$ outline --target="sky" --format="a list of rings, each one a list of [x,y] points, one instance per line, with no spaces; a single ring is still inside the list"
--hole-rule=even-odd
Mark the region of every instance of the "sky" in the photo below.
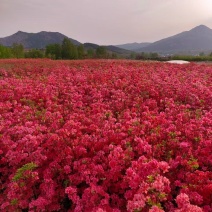
[[[0,38],[14,34],[18,31],[31,32],[50,31],[55,32],[59,32],[82,43],[89,42],[101,45],[112,45],[136,42],[152,42],[174,35],[183,31],[187,31],[197,26],[202,24],[212,28],[212,0],[0,0]]]

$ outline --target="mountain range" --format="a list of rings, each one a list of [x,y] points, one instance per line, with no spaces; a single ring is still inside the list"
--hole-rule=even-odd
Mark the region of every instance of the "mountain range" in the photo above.
[[[151,44],[150,42],[139,43],[135,42],[134,43],[130,43],[118,45],[116,45],[117,47],[125,49],[132,51],[136,51],[141,48],[145,47]]]
[[[63,39],[68,37],[58,32],[49,32],[43,31],[36,33],[30,33],[19,31],[14,34],[13,35],[2,38],[0,38],[0,44],[4,46],[11,47],[14,43],[18,43],[23,45],[25,49],[44,49],[47,45],[57,43],[62,44]],[[131,51],[124,49],[120,48],[116,46],[108,45],[110,46],[105,46],[105,47],[109,52],[118,54],[124,56],[129,56],[131,52]],[[96,49],[100,46],[99,45],[91,43],[85,43],[83,44],[85,49]],[[75,39],[69,38],[71,42],[75,45],[79,45],[83,43],[81,43]]]
[[[62,43],[63,39],[68,36],[66,36],[58,32],[48,32],[42,31],[38,33],[30,33],[19,31],[18,32],[10,36],[4,38],[0,38],[0,44],[4,45],[5,46],[12,46],[13,43],[21,43],[26,49],[35,48],[40,49],[45,48],[46,45],[54,43]],[[81,43],[79,41],[70,38],[73,44],[78,45]]]
[[[111,45],[105,46],[108,51],[123,55],[129,55],[133,52],[156,52],[160,54],[197,54],[201,52],[212,52],[212,30],[206,26],[200,25],[188,31],[185,31],[175,35],[157,41],[152,43],[130,43],[119,45]],[[42,31],[38,33],[29,33],[20,31],[10,36],[0,38],[0,44],[6,46],[12,46],[13,43],[20,43],[27,49],[35,48],[42,49],[46,47],[46,45],[54,43],[61,43],[66,36],[58,32],[50,32]],[[83,43],[85,49],[96,49],[99,45],[91,43]],[[83,44],[78,41],[69,37],[73,44],[78,45]]]
[[[156,52],[160,54],[197,54],[201,52],[212,52],[212,29],[211,29],[204,25],[200,25],[190,30],[182,32],[173,36],[168,37],[158,41],[151,43],[138,43],[118,45],[118,47],[126,49],[137,52]]]

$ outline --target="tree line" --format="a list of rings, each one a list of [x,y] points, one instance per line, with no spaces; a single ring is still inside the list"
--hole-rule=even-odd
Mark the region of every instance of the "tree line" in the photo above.
[[[23,45],[21,44],[14,43],[11,47],[7,47],[0,45],[0,59],[3,58],[48,58],[57,60],[62,59],[75,59],[98,58],[111,58],[113,59],[120,58],[120,56],[113,52],[109,52],[104,46],[98,46],[96,49],[92,48],[85,49],[83,45],[74,45],[68,38],[64,38],[62,44],[54,43],[56,44],[51,44],[47,45],[45,49],[24,49]],[[198,55],[194,56],[190,55],[175,55],[167,57],[163,57],[158,54],[154,52],[147,53],[143,52],[139,53],[132,52],[131,55],[125,56],[126,59],[145,60],[171,60],[178,59],[190,61],[212,61],[212,53],[206,55],[202,52]]]
[[[56,44],[51,44],[47,45],[45,49],[32,49],[28,50],[24,49],[23,45],[21,44],[14,43],[11,47],[7,47],[0,45],[0,58],[44,58],[57,59],[55,60],[62,59],[75,59],[96,58],[117,58],[117,55],[113,53],[112,54],[108,52],[106,48],[103,46],[99,46],[95,49],[90,48],[90,49],[85,50],[84,46],[82,44],[77,46],[72,43],[68,38],[64,38],[62,44],[54,43]]]
[[[44,56],[44,51],[42,50],[36,49],[24,50],[24,48],[22,44],[19,44],[15,43],[10,47],[6,47],[2,45],[0,45],[0,57],[1,59],[14,58],[43,58]]]

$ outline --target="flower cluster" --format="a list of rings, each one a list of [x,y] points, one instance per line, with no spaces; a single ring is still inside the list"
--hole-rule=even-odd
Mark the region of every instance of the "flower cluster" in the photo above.
[[[1,60],[0,66],[0,211],[72,211],[76,212],[91,211],[95,212],[142,211],[160,212],[164,211],[177,212],[189,211],[194,212],[208,212],[212,211],[212,104],[212,65],[196,64],[179,65],[166,63],[102,60],[66,61],[36,60]]]

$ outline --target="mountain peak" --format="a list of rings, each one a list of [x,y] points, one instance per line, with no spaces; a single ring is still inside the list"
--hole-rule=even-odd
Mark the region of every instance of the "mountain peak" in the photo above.
[[[29,33],[21,31],[19,31],[14,34],[13,35],[2,38],[0,38],[0,44],[4,45],[5,46],[12,46],[14,42],[15,43],[19,43],[23,45],[25,49],[26,48],[28,49],[35,48],[42,49],[46,47],[47,45],[57,43],[61,44],[63,40],[66,36],[60,33],[56,32],[49,32],[43,31],[36,33]],[[71,38],[69,38],[73,44],[77,45],[81,44],[81,43]]]
[[[212,30],[208,27],[204,25],[200,25],[198,26],[197,26],[190,30],[191,31],[197,31],[201,32],[205,31],[209,31]]]
[[[25,34],[27,32],[20,31],[18,31],[14,34]]]
[[[147,46],[148,47],[141,48],[137,51],[144,52],[156,52],[166,54],[197,54],[200,52],[211,52],[212,48],[212,29],[211,29],[204,25],[200,25],[188,31],[185,31],[181,33],[175,35],[155,42]]]

